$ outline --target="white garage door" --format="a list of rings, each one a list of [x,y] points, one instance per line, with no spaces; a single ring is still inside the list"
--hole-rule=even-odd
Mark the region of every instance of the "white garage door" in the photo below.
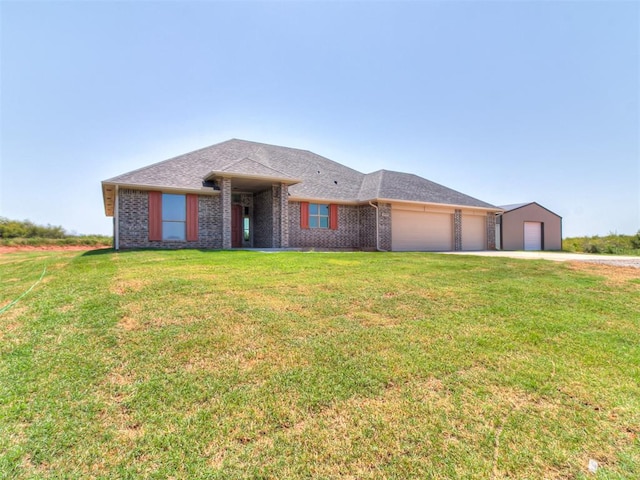
[[[444,213],[433,213],[410,211],[392,210],[392,250],[397,251],[447,251],[453,249],[453,236],[452,215]]]
[[[479,250],[486,250],[486,218],[483,216],[462,215],[462,250],[470,251]]]
[[[524,222],[524,250],[542,250],[542,224],[539,222]]]

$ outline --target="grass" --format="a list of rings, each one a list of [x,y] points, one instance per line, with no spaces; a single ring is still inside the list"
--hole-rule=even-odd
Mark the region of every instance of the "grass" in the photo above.
[[[552,262],[426,254],[205,252],[193,251],[96,252],[22,252],[0,255],[0,309],[29,288],[47,267],[45,278],[27,296],[0,316],[0,478],[636,478],[640,477],[640,274],[637,270],[571,266]],[[598,460],[600,467],[595,475],[587,472],[588,459]]]

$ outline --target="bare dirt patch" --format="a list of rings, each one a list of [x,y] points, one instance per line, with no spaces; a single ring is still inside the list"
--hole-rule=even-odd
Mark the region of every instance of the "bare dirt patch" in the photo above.
[[[83,245],[42,245],[38,246],[24,245],[18,245],[16,246],[0,246],[0,254],[7,253],[37,251],[85,251],[105,248],[109,248],[111,245],[99,245],[95,246]]]

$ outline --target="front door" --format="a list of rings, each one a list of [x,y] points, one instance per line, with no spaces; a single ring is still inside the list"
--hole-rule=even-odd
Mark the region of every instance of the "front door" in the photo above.
[[[232,247],[237,248],[242,247],[242,206],[233,204],[232,207],[232,226],[231,230],[232,236]]]

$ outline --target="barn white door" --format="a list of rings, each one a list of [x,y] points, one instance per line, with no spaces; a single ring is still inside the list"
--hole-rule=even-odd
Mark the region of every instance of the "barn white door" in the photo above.
[[[524,250],[542,250],[542,226],[541,222],[524,222]]]

